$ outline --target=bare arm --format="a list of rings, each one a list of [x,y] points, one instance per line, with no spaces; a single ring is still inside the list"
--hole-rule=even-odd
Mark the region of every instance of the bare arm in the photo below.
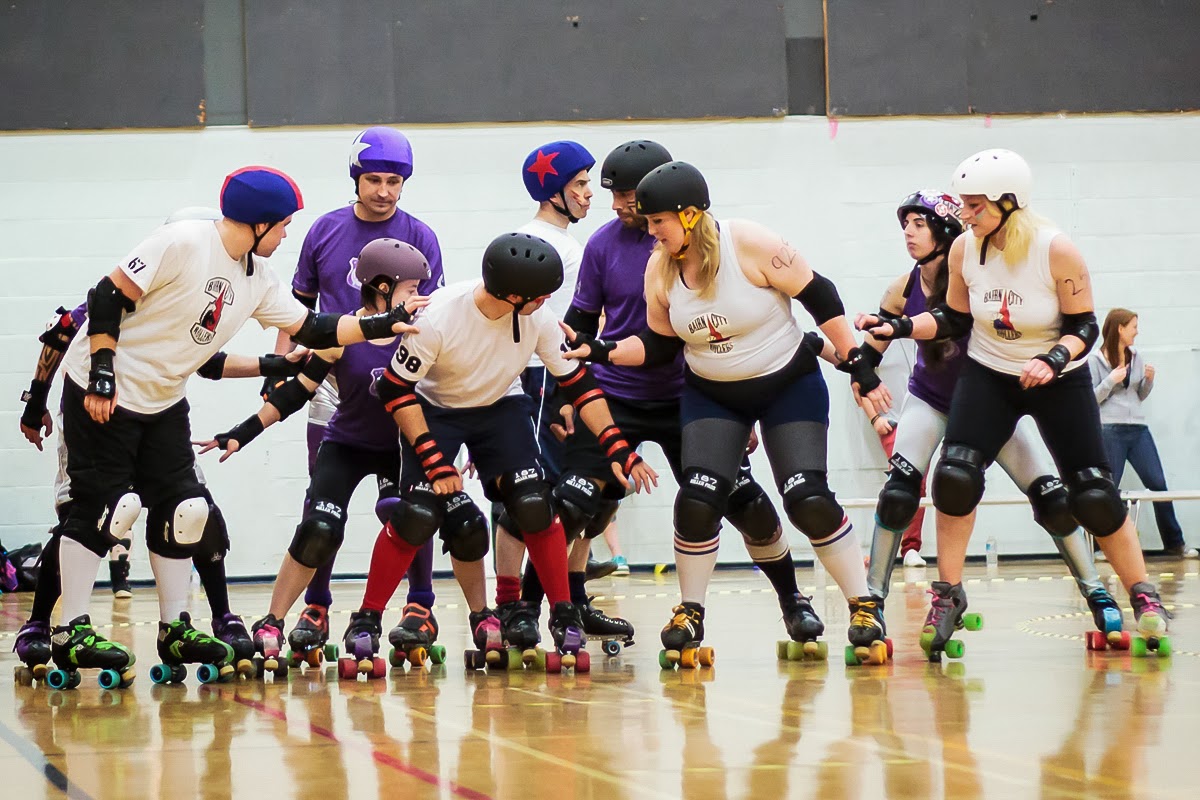
[[[1064,235],[1058,235],[1052,240],[1049,250],[1049,265],[1064,322],[1069,315],[1092,314],[1094,307],[1089,272],[1081,254],[1072,242]],[[1031,388],[1049,383],[1063,371],[1068,363],[1081,357],[1089,349],[1089,343],[1073,333],[1065,333],[1050,350],[1029,360],[1023,368],[1020,378],[1022,388]],[[1094,317],[1090,321],[1094,327]]]

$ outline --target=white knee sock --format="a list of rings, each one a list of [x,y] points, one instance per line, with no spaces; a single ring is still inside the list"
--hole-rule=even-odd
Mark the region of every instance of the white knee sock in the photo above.
[[[847,599],[868,594],[866,571],[860,546],[847,517],[835,532],[826,538],[811,541],[815,553],[829,574],[836,582]]]
[[[60,555],[61,616],[60,623],[64,625],[89,612],[90,598],[99,566],[103,559],[74,540],[63,537],[60,541]]]
[[[693,602],[705,605],[707,587],[717,560],[719,537],[703,542],[692,542],[681,539],[677,533],[674,540],[675,557],[682,602]]]
[[[176,559],[166,558],[155,553],[150,553],[150,563],[156,580],[160,611],[160,619],[164,622],[170,622],[179,618],[181,612],[187,611],[190,588],[190,579],[193,563],[191,559]]]

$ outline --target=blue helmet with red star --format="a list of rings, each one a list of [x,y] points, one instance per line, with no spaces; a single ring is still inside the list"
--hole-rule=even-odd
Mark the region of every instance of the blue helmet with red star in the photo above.
[[[522,170],[522,177],[526,188],[531,198],[538,202],[545,202],[562,192],[574,176],[582,170],[590,170],[595,164],[595,159],[585,147],[574,141],[565,140],[548,143],[536,149],[526,157]]]
[[[235,221],[251,225],[281,222],[304,207],[302,196],[297,184],[287,175],[281,171],[266,166],[247,166],[233,172],[226,177],[220,193],[220,204],[222,216]]]
[[[411,144],[405,135],[392,128],[384,126],[376,126],[362,131],[355,139],[350,150],[349,163],[350,176],[356,182],[361,175],[367,173],[385,173],[399,175],[406,180],[411,177],[413,170],[413,156]]]

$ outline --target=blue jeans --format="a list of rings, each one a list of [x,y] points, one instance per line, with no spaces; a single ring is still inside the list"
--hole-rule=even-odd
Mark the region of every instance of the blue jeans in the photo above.
[[[1115,484],[1119,486],[1127,460],[1131,464],[1139,478],[1147,489],[1153,491],[1166,491],[1167,487],[1160,458],[1153,438],[1148,426],[1137,424],[1104,424],[1101,429]],[[1184,537],[1171,502],[1153,502],[1155,518],[1165,549],[1183,548]]]

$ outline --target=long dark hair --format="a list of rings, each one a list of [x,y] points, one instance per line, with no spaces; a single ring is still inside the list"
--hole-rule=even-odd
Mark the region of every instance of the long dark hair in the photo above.
[[[944,339],[940,340],[919,340],[918,346],[928,368],[935,370],[942,368],[947,360],[958,352],[958,344],[955,340]],[[943,252],[934,263],[936,270],[931,293],[926,297],[926,309],[932,309],[945,302],[948,288],[949,276],[947,253]],[[919,270],[916,279],[916,291],[923,291]]]
[[[1134,311],[1118,307],[1109,311],[1102,326],[1102,351],[1110,366],[1115,370],[1122,362],[1121,356],[1124,355],[1124,363],[1130,366],[1132,359],[1132,352],[1131,348],[1125,348],[1125,353],[1121,353],[1119,338],[1119,329],[1127,324],[1138,316]]]

